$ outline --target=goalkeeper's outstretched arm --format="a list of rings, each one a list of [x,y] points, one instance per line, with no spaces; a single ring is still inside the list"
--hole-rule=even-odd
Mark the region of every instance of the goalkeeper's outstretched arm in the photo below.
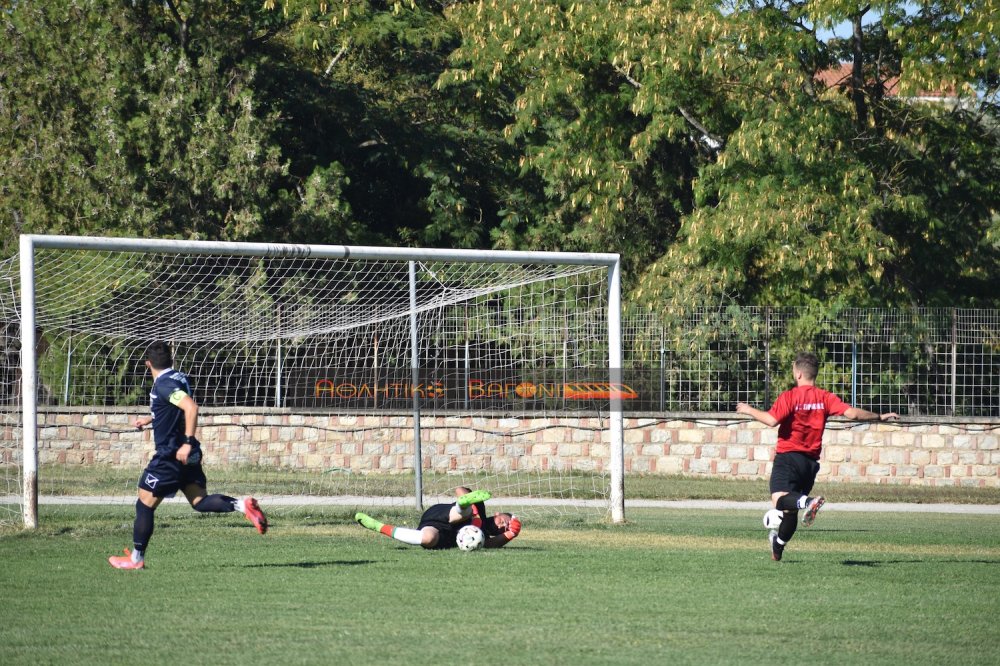
[[[504,546],[518,536],[521,530],[521,520],[516,516],[505,513],[497,513],[493,519],[496,524],[502,531],[487,538],[485,544],[485,548],[499,548]]]

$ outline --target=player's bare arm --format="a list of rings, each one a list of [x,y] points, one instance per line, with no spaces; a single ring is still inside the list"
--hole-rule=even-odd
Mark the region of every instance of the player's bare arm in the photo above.
[[[872,421],[876,420],[885,421],[889,421],[898,420],[898,414],[894,412],[889,412],[880,414],[859,408],[852,407],[844,412],[845,418],[858,421]]]
[[[778,420],[767,411],[757,409],[746,403],[737,403],[736,412],[749,416],[770,427],[774,427],[778,425]]]

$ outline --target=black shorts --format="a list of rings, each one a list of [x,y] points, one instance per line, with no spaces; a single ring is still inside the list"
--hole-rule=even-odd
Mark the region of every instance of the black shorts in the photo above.
[[[802,453],[795,452],[777,453],[774,458],[770,480],[770,492],[794,492],[806,495],[810,493],[815,483],[816,477],[820,469],[820,462]]]
[[[454,504],[437,504],[428,508],[422,515],[418,528],[433,527],[438,531],[439,537],[434,549],[445,549],[457,547],[456,539],[458,530],[466,523],[453,524],[449,522],[450,511]]]
[[[200,463],[183,465],[174,458],[168,458],[156,453],[139,478],[138,487],[149,491],[156,497],[169,497],[191,484],[196,484],[203,489],[207,487],[207,480]]]

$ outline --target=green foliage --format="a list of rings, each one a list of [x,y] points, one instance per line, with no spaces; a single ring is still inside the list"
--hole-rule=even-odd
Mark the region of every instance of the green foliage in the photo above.
[[[110,232],[125,235],[245,239],[257,237],[270,210],[268,191],[284,176],[285,166],[264,132],[269,117],[254,110],[254,68],[216,50],[221,44],[199,39],[200,50],[186,47],[171,33],[172,26],[159,7],[137,4],[133,10],[122,10],[113,1],[81,0],[69,3],[18,4],[4,19],[7,38],[0,49],[3,75],[0,91],[0,133],[11,138],[0,161],[0,208],[18,231],[91,235]]]
[[[350,204],[350,212],[365,242],[466,247],[488,247],[490,227],[494,225],[513,159],[497,137],[468,114],[469,101],[456,99],[434,85],[459,37],[446,18],[440,2],[395,2],[291,0],[264,3],[265,12],[296,17],[284,38],[291,50],[286,68],[294,71],[273,82],[275,94],[284,93],[290,79],[301,103],[290,123],[299,130],[285,137],[284,145],[293,147],[293,161],[335,161],[343,168],[346,180],[342,194]]]
[[[671,71],[672,86],[650,94],[642,67],[659,68],[652,58],[680,59],[696,36],[688,37],[690,15],[665,3],[582,3],[506,0],[457,5],[450,16],[462,32],[462,43],[452,56],[453,68],[441,77],[443,86],[473,86],[476,96],[495,101],[506,118],[503,134],[519,155],[520,178],[525,184],[517,200],[524,211],[505,217],[494,233],[494,242],[504,247],[575,250],[610,249],[623,252],[627,267],[636,272],[671,243],[681,216],[691,209],[690,183],[700,158],[698,144],[677,129],[685,123],[662,109],[685,104],[697,96],[698,82],[683,80],[687,71]]]
[[[350,220],[350,206],[342,194],[348,179],[337,162],[307,163],[307,173],[296,173],[303,156],[289,157],[283,142],[296,115],[294,95],[277,94],[269,85],[284,67],[282,48],[276,37],[285,22],[247,2],[134,3],[124,7],[111,0],[79,0],[69,3],[19,4],[2,18],[6,37],[0,48],[0,135],[11,138],[0,149],[0,212],[15,224],[4,227],[3,249],[10,253],[17,232],[245,240],[343,240],[360,235]]]
[[[859,3],[829,0],[763,2],[486,0],[475,2],[340,0],[140,0],[0,3],[0,251],[10,256],[19,232],[370,244],[400,244],[621,252],[631,301],[649,310],[738,305],[995,307],[1000,290],[1000,136],[997,116],[1000,62],[995,0]],[[824,31],[844,22],[852,32],[846,39]],[[924,93],[944,94],[948,103],[920,101]],[[845,63],[840,81],[819,78]]]
[[[882,18],[861,28],[862,9],[849,3],[746,3],[720,21],[710,56],[703,61],[707,74],[715,79],[715,106],[730,117],[723,151],[702,169],[693,187],[697,208],[684,220],[679,241],[645,273],[634,296],[651,307],[670,301],[708,305],[723,299],[749,304],[789,304],[827,307],[908,304],[972,305],[996,303],[999,257],[989,239],[1000,197],[996,182],[1000,141],[993,112],[997,83],[988,84],[983,71],[995,63],[995,35],[978,35],[981,45],[971,51],[937,37],[947,18],[930,19],[933,9],[908,17],[901,3],[883,3],[870,11],[882,11]],[[892,77],[901,77],[901,90],[953,91],[958,104],[925,103],[893,95]],[[863,77],[829,88],[816,78],[845,58],[859,65]],[[856,40],[823,40],[815,28],[857,19],[859,31]],[[990,0],[956,9],[966,13],[962,33],[996,12]],[[967,69],[939,67],[930,61],[964,62]]]

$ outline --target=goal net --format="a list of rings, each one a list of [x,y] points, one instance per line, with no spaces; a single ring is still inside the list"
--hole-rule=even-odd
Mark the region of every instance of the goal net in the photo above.
[[[3,336],[0,394],[5,435],[0,453],[0,521],[32,523],[38,503],[47,511],[74,504],[74,511],[133,503],[139,473],[153,453],[152,433],[131,424],[148,413],[151,378],[144,366],[144,351],[151,341],[167,341],[174,351],[174,367],[188,374],[199,406],[199,429],[210,492],[256,495],[276,514],[297,506],[342,505],[350,510],[383,506],[418,507],[449,500],[460,485],[493,492],[492,510],[585,512],[622,519],[621,425],[610,358],[619,358],[617,255],[391,249],[23,236],[21,256],[0,263],[0,314]]]

